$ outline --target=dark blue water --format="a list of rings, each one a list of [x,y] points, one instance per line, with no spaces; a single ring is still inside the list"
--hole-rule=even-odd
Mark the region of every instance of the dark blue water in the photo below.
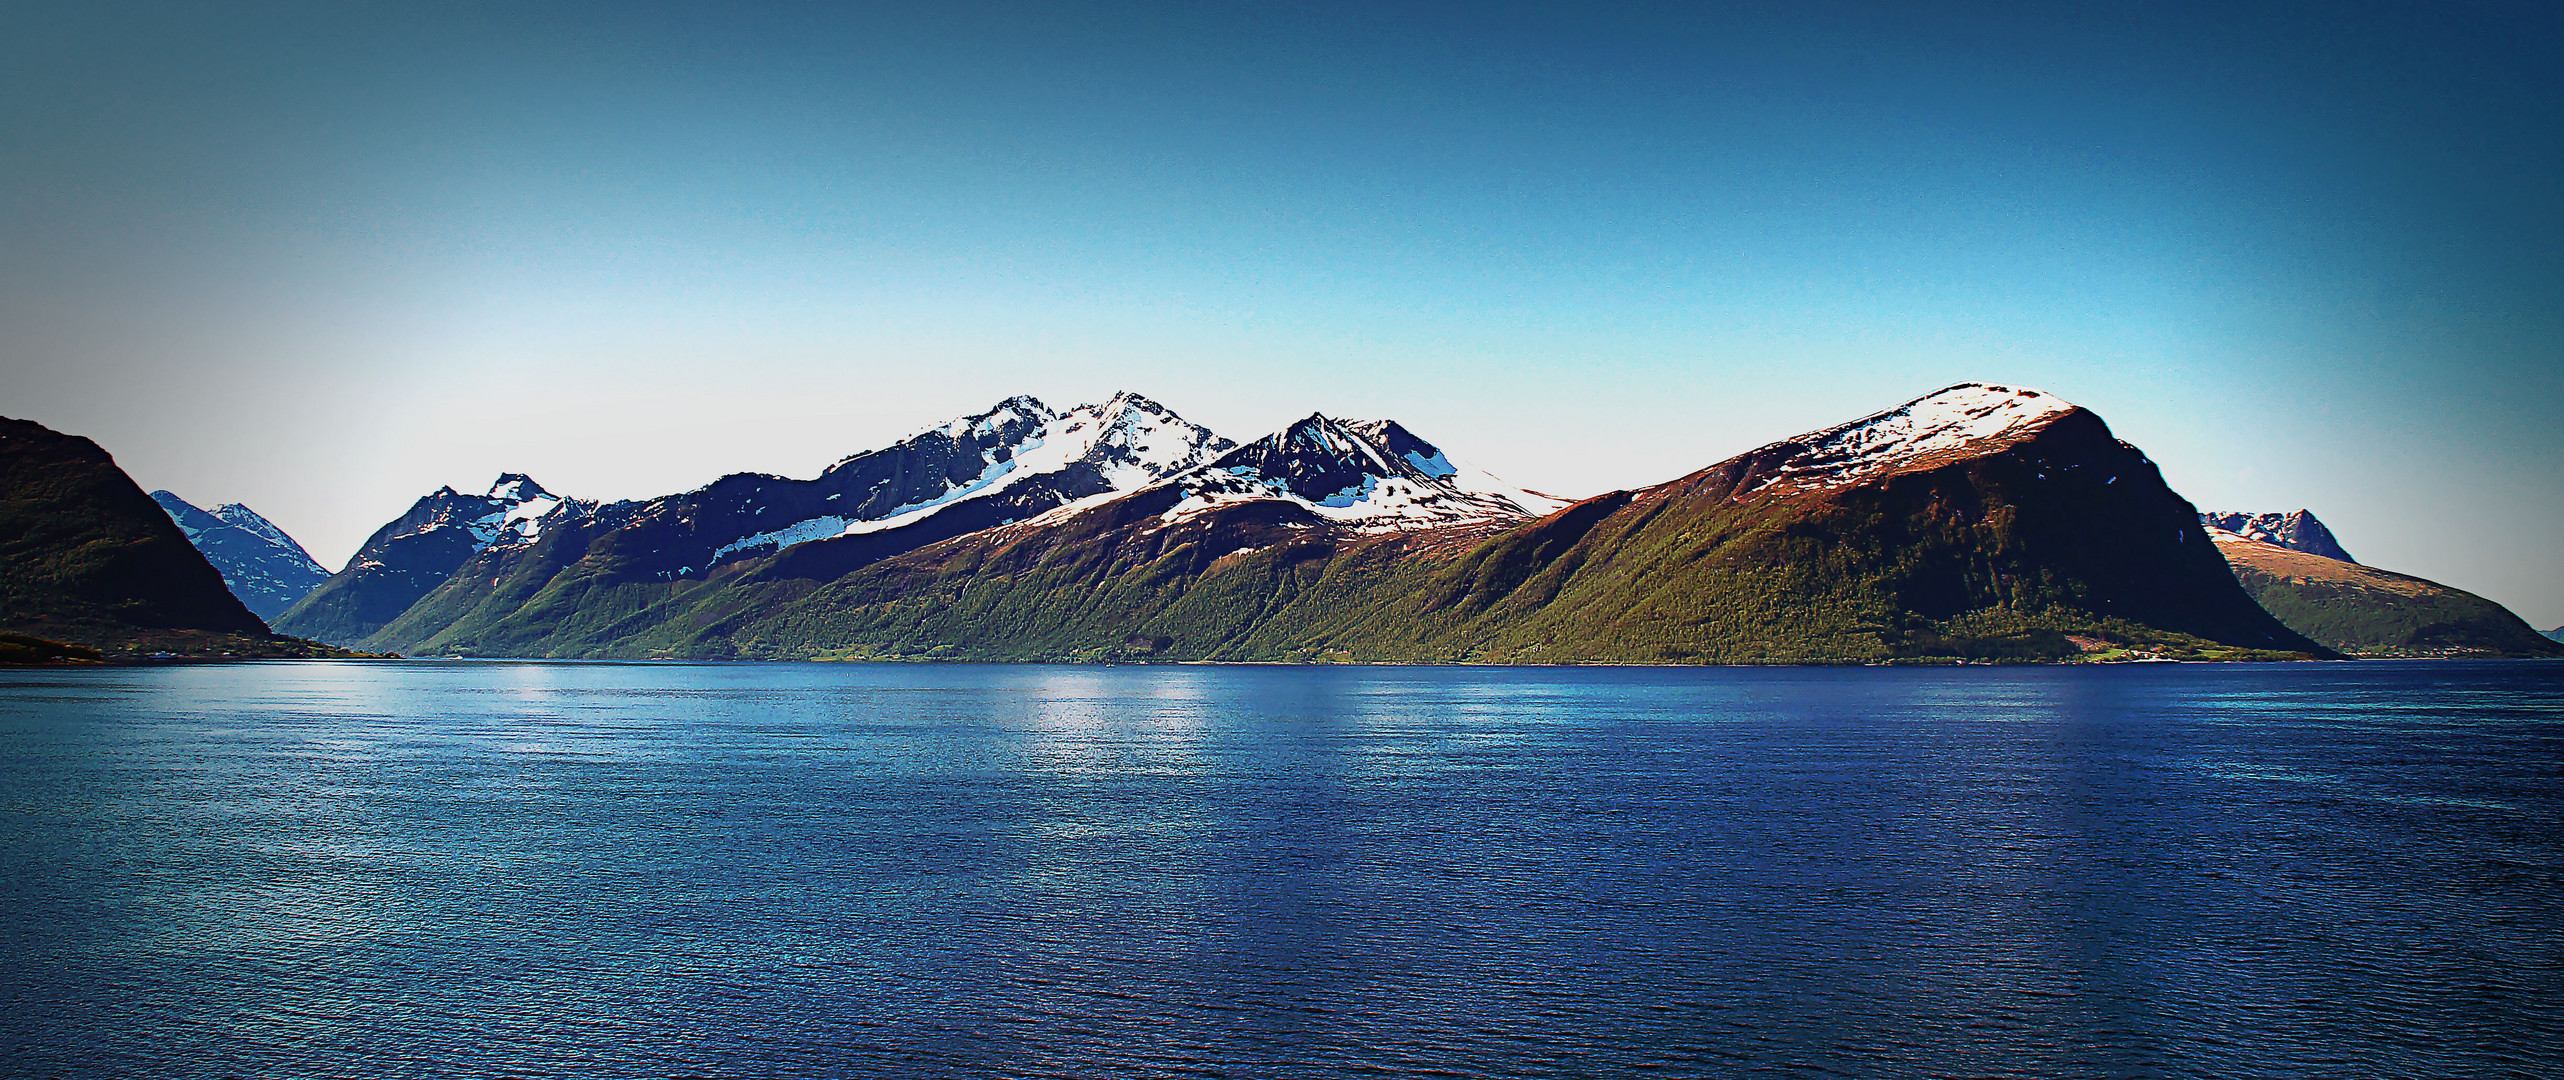
[[[2448,662],[2094,669],[1596,670],[293,664],[0,674],[0,1071],[19,1076],[1590,1075],[2564,1076],[2564,664]]]

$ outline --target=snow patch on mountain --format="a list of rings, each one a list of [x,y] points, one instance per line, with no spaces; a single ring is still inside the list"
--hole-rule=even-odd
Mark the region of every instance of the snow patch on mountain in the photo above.
[[[1185,496],[1160,517],[1170,523],[1228,504],[1259,500],[1287,501],[1335,524],[1363,532],[1390,532],[1494,520],[1518,520],[1545,515],[1567,505],[1566,501],[1514,487],[1484,472],[1459,463],[1390,420],[1342,421],[1316,414],[1169,482],[1180,487]]]
[[[331,576],[302,546],[267,519],[240,503],[226,504],[209,513],[165,490],[150,493],[192,544],[215,567],[235,596],[262,618],[273,618]]]
[[[1009,460],[992,460],[981,476],[926,502],[900,508],[879,519],[850,524],[842,531],[849,535],[893,529],[912,524],[958,501],[1004,491],[1029,478],[1053,476],[1081,464],[1094,468],[1111,494],[1134,490],[1200,464],[1235,445],[1142,396],[1125,391],[1101,404],[1078,406],[1049,420]]]
[[[1448,455],[1445,451],[1416,437],[1392,420],[1347,421],[1346,427],[1372,442],[1376,446],[1396,452],[1400,459],[1423,476],[1440,481],[1443,485],[1468,495],[1482,496],[1513,505],[1533,517],[1541,517],[1570,505],[1572,501],[1514,486],[1487,472]]]
[[[851,518],[826,516],[807,519],[782,528],[746,536],[715,549],[710,557],[716,562],[729,555],[744,551],[755,551],[768,547],[777,550],[807,541],[841,534],[855,522]]]
[[[1015,491],[1033,483],[1049,483],[1059,505],[1095,496],[1072,497],[1064,475],[1080,467],[1091,469],[1105,487],[1104,497],[1131,491],[1206,462],[1235,445],[1139,394],[1122,392],[1104,402],[1057,412],[1031,397],[1012,397],[987,414],[954,419],[925,432],[992,438],[1036,420],[1039,425],[1011,443],[994,443],[981,451],[982,469],[977,475],[869,519],[834,515],[814,517],[724,546],[714,558],[773,544],[776,550],[820,537],[878,532],[911,526],[960,503]]]
[[[470,536],[470,549],[476,553],[493,547],[531,543],[554,521],[594,511],[596,503],[552,495],[526,475],[502,474],[481,497],[466,495],[448,485],[432,493],[413,508],[410,527],[377,540],[395,540],[423,536],[443,530],[461,530]],[[381,569],[387,565],[372,554],[377,542],[369,541],[366,551],[360,551],[351,568]]]
[[[316,568],[320,567],[302,547],[280,528],[250,508],[240,503],[222,504],[210,513],[213,517],[245,532],[279,549],[291,558]]]
[[[951,439],[973,438],[982,440],[1001,439],[1008,430],[1035,429],[1059,417],[1060,413],[1035,397],[1018,394],[1006,399],[985,413],[958,417],[917,430],[894,445],[902,446],[935,436]],[[837,460],[823,474],[880,451],[865,451]]]
[[[2262,512],[2203,511],[2200,515],[2203,526],[2292,550],[2351,563],[2357,562],[2340,544],[2332,532],[2309,511],[2301,509],[2290,513]]]
[[[1770,445],[1764,449],[1792,451],[1785,463],[1739,493],[1746,496],[1778,485],[1820,491],[1848,487],[1879,476],[1937,464],[1960,455],[1979,453],[2027,437],[2078,408],[2071,403],[2035,389],[1970,383],[1954,386],[1892,409],[1823,431]]]
[[[973,497],[1002,491],[1024,478],[1059,471],[1066,463],[1055,460],[1059,455],[1038,453],[1047,445],[1051,425],[1047,425],[1033,436],[1012,448],[1012,455],[1000,458],[992,451],[981,473],[975,478],[953,485],[935,497],[897,507],[881,517],[869,520],[845,519],[837,534],[850,535],[900,527],[920,521],[956,502]]]
[[[540,535],[547,517],[564,505],[565,500],[546,491],[529,477],[522,474],[502,474],[491,486],[484,497],[489,507],[487,512],[464,523],[474,537],[476,551],[500,544],[528,542]]]

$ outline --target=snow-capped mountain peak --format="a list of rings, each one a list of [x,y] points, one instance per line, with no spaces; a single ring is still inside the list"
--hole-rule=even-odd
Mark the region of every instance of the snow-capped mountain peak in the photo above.
[[[220,573],[235,596],[262,618],[273,618],[330,576],[298,543],[272,523],[240,503],[226,504],[209,513],[162,489],[150,494],[190,541]]]
[[[1452,461],[1444,452],[1390,420],[1343,421],[1316,412],[1276,433],[1239,448],[1169,482],[1180,486],[1186,496],[1163,516],[1170,522],[1227,503],[1265,499],[1292,502],[1331,522],[1365,532],[1386,532],[1490,520],[1515,520],[1543,515],[1566,505],[1565,501],[1516,488],[1480,471]]]
[[[1014,395],[1002,400],[984,412],[961,416],[923,428],[887,448],[860,452],[843,457],[822,471],[821,478],[881,454],[935,444],[972,443],[983,453],[1012,453],[1011,448],[1032,437],[1045,425],[1061,414],[1037,398],[1027,395]]]
[[[210,512],[216,519],[240,529],[276,547],[285,549],[303,561],[310,562],[308,554],[288,534],[244,504],[231,503],[222,505]]]
[[[520,502],[551,497],[540,485],[524,474],[503,473],[492,484],[485,495],[488,499],[512,502]]]
[[[1060,414],[1038,399],[1028,395],[1016,395],[1002,401],[986,412],[949,421],[937,429],[952,437],[972,436],[980,438],[1000,437],[1009,430],[1031,425],[1041,425],[1057,418]]]
[[[1137,393],[1122,391],[1101,404],[1073,410],[1052,425],[1058,436],[1081,451],[1073,459],[1095,466],[1112,490],[1131,491],[1163,478],[1195,467],[1233,448],[1234,443],[1180,417],[1163,406]]]
[[[1059,411],[1030,396],[1009,397],[988,411],[930,427],[892,447],[850,456],[830,468],[807,493],[794,480],[760,484],[753,505],[737,515],[744,527],[666,573],[674,576],[823,539],[905,529],[934,518],[940,528],[960,528],[963,522],[1021,520],[1070,502],[1139,488],[1199,465],[1234,445],[1144,396],[1123,391],[1102,402]]]
[[[1569,505],[1571,501],[1515,486],[1449,455],[1392,420],[1348,421],[1345,426],[1385,453],[1396,458],[1422,474],[1437,479],[1462,493],[1485,496],[1514,504],[1532,516],[1542,516]]]
[[[2207,528],[2292,550],[2356,564],[2327,527],[2309,511],[2301,509],[2290,513],[2266,512],[2261,513],[2205,511],[2200,514],[2202,524]]]
[[[538,537],[554,514],[592,509],[594,505],[554,496],[524,474],[502,473],[482,496],[469,496],[447,485],[421,500],[403,520],[393,523],[377,540],[424,535],[447,529],[464,529],[470,537],[469,551],[477,552],[498,545],[526,542]],[[379,562],[378,557],[368,554],[378,543],[370,540],[365,551],[358,552],[357,564]]]
[[[960,501],[1008,491],[1029,481],[1061,486],[1061,493],[1043,508],[1106,492],[1130,491],[1201,464],[1234,445],[1139,394],[1123,391],[1102,403],[1080,406],[1055,414],[1015,446],[986,452],[986,467],[976,478],[953,485],[939,495],[901,507],[875,520],[847,520],[839,529],[845,535],[884,531],[909,525]],[[1093,477],[1082,481],[1064,474],[1092,472]],[[1040,405],[1027,397],[1009,400]]]
[[[1746,495],[1775,486],[1820,490],[1844,487],[1891,473],[1931,467],[1958,457],[1991,451],[2027,438],[2079,408],[2057,396],[2033,389],[1966,382],[1925,396],[1893,409],[1766,447],[1765,451],[1783,451],[1781,464],[1738,492]]]
[[[499,476],[483,498],[488,510],[466,523],[474,535],[475,551],[497,544],[527,541],[539,536],[546,518],[566,501],[550,493],[529,477],[522,474],[507,473]]]

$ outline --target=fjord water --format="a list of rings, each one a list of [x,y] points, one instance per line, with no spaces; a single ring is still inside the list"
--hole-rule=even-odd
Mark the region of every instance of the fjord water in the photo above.
[[[289,1076],[1198,1075],[2559,1075],[2564,1052],[2564,664],[2416,663],[1953,669],[1519,669],[305,663],[0,673],[0,1041],[13,1075]]]

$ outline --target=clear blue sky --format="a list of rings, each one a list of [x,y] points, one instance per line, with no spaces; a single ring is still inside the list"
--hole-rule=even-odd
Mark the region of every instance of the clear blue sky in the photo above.
[[[2554,460],[2564,384],[2564,23],[2555,5],[1735,7],[1207,6],[596,7],[105,5],[0,8],[0,411],[97,438],[145,485],[262,510],[334,564],[420,493],[515,470],[582,497],[649,497],[746,468],[794,475],[1017,391],[1068,404],[1134,388],[1238,439],[1312,411],[1395,418],[1510,480],[1572,496],[1656,481],[1964,379],[2023,382],[2093,407],[2205,508],[2315,509],[2363,560],[2483,592],[2545,627],[2564,622],[2564,482]]]

